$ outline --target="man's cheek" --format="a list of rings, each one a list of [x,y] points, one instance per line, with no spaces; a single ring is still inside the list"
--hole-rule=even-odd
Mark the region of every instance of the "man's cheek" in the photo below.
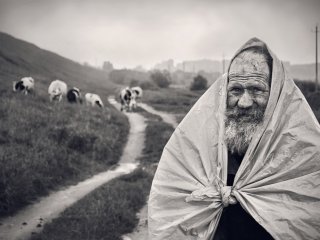
[[[227,104],[228,107],[235,107],[237,102],[239,98],[233,95],[228,95]]]
[[[258,106],[262,107],[266,107],[266,106],[268,102],[268,97],[270,96],[266,95],[262,95],[260,96],[259,96],[255,98],[255,102],[256,102]]]

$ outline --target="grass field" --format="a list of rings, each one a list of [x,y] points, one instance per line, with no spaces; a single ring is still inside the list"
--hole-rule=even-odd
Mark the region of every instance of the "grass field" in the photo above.
[[[150,188],[151,180],[151,176],[140,169],[132,173],[113,180],[93,192],[82,199],[70,208],[63,212],[61,216],[50,224],[45,225],[43,232],[32,237],[32,240],[68,240],[72,239],[76,240],[85,239],[96,240],[100,239],[109,240],[120,240],[121,235],[132,231],[138,222],[136,214],[145,203],[145,199]]]
[[[137,170],[130,174],[120,177],[109,182],[84,198],[62,213],[62,215],[51,223],[46,225],[41,233],[33,236],[32,240],[51,240],[58,239],[71,240],[86,239],[95,240],[99,239],[110,240],[120,240],[121,235],[132,232],[136,226],[138,222],[136,215],[139,210],[145,205],[147,197],[149,193],[155,169],[155,165],[160,159],[164,146],[173,132],[173,128],[167,124],[163,122],[156,116],[139,109],[138,111],[148,119],[147,123],[146,134],[145,147],[143,151],[143,155],[140,160],[141,164]]]
[[[22,94],[12,92],[12,82],[1,77],[0,96],[1,100],[0,111],[0,216],[11,214],[41,196],[47,195],[49,191],[56,189],[62,186],[78,182],[98,172],[105,170],[119,160],[128,134],[128,121],[123,115],[109,105],[104,109],[91,108],[84,105],[72,105],[65,102],[58,103],[50,103],[45,89],[41,88],[43,83],[39,84],[37,91],[33,94],[26,96]]]
[[[155,108],[157,110],[162,111],[169,112],[175,115],[177,122],[180,122],[186,114],[205,91],[191,91],[187,89],[171,88],[166,89],[150,90],[144,91],[143,101]]]

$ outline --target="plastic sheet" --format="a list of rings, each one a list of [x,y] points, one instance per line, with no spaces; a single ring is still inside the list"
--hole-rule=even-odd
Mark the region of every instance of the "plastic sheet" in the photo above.
[[[230,188],[226,187],[227,169],[227,150],[223,140],[224,128],[224,113],[226,105],[226,97],[227,75],[215,82],[197,102],[179,125],[165,147],[154,178],[149,199],[149,239],[183,240],[192,239],[209,239],[213,236],[219,221],[223,208],[236,201],[260,224],[276,239],[320,239],[320,129],[319,124],[303,95],[290,78],[278,58],[269,50],[273,59],[272,80],[270,96],[262,127],[255,133],[234,180],[234,185]],[[252,46],[257,46],[265,43],[257,39],[252,39],[242,47],[239,51]]]

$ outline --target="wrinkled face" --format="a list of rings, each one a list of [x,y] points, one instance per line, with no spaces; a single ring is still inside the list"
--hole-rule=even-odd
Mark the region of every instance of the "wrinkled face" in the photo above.
[[[233,61],[230,67],[229,76],[229,80],[227,90],[227,108],[225,114],[225,140],[229,151],[243,155],[246,151],[258,126],[262,123],[266,106],[268,102],[270,90],[270,82],[271,74],[265,56],[260,53],[256,53],[252,51],[245,51],[237,56]]]
[[[269,82],[270,84],[270,75],[271,75],[266,59],[264,55],[259,53],[255,53],[251,51],[245,51],[237,56],[233,61],[230,67],[229,76],[229,81],[227,91],[228,92],[227,105],[228,108],[235,108],[244,109],[248,110],[252,108],[258,108],[265,109],[268,102],[269,95],[270,89]]]

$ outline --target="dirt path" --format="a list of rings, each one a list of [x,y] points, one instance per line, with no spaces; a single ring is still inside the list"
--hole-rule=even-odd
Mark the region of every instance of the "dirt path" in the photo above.
[[[165,122],[169,124],[174,128],[175,128],[179,125],[178,124],[174,115],[166,112],[156,110],[152,107],[144,103],[139,103],[139,106],[144,109],[144,110],[156,115],[159,115],[162,119]]]
[[[147,203],[140,211],[137,215],[139,219],[139,221],[138,225],[134,231],[132,233],[122,236],[123,240],[148,240],[148,210]],[[178,124],[173,114],[168,113],[156,110],[147,104],[141,103],[138,105],[145,110],[153,114],[157,115],[161,117],[163,121],[169,124],[174,128],[176,128]]]
[[[128,140],[118,166],[115,169],[106,171],[96,175],[91,178],[62,190],[53,193],[46,197],[42,198],[37,202],[27,207],[19,212],[14,216],[3,219],[0,219],[0,240],[20,240],[28,239],[32,233],[41,231],[44,224],[59,216],[60,213],[90,192],[108,181],[121,175],[129,173],[135,169],[138,164],[135,160],[141,155],[144,144],[145,132],[146,123],[144,117],[136,113],[130,113],[125,115],[127,115],[130,125],[130,131]],[[113,98],[108,101],[119,109],[119,106]]]

